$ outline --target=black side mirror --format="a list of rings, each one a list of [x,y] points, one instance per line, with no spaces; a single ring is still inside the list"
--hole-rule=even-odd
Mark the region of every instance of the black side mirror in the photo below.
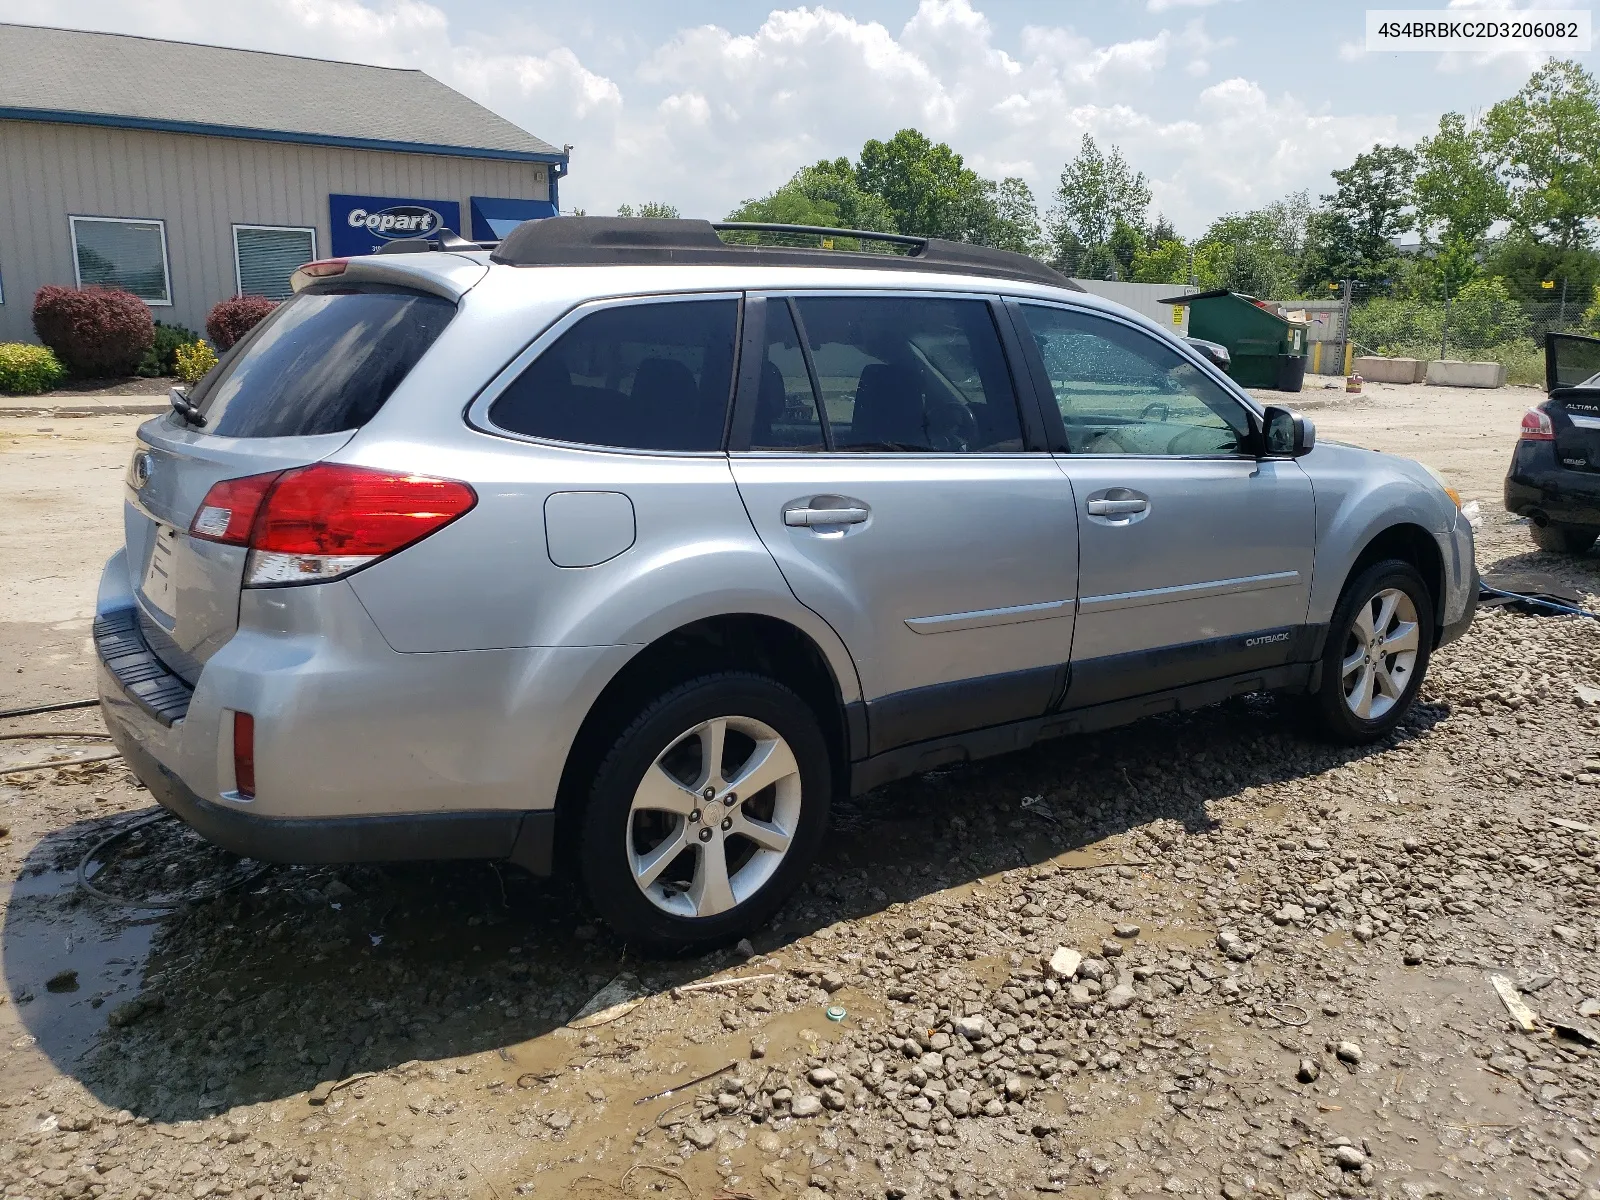
[[[1264,456],[1296,458],[1309,453],[1315,446],[1315,428],[1313,422],[1290,409],[1275,406],[1266,408],[1263,415],[1263,432]]]
[[[1228,348],[1216,342],[1196,337],[1189,337],[1185,340],[1205,358],[1220,370],[1227,374],[1231,365],[1231,354]]]

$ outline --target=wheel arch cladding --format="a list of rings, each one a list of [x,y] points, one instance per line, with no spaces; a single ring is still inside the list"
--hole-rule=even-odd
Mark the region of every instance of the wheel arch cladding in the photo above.
[[[1369,540],[1351,566],[1340,591],[1375,563],[1396,558],[1412,565],[1421,576],[1430,593],[1435,641],[1443,628],[1446,593],[1443,556],[1434,536],[1421,526],[1413,523],[1398,523],[1381,530]]]
[[[847,788],[850,751],[853,742],[840,685],[824,652],[806,632],[787,622],[767,615],[743,613],[701,619],[675,629],[645,646],[617,671],[591,706],[569,750],[557,796],[557,837],[570,847],[578,822],[574,819],[586,801],[594,772],[624,724],[651,700],[679,684],[714,672],[734,670],[758,673],[790,688],[813,709],[828,741],[836,789]]]

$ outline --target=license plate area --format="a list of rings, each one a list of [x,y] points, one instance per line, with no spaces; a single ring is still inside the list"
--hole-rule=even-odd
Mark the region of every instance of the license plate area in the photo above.
[[[174,576],[178,530],[171,526],[158,523],[155,527],[151,545],[151,551],[140,589],[141,595],[148,605],[170,619],[176,611],[176,586]]]

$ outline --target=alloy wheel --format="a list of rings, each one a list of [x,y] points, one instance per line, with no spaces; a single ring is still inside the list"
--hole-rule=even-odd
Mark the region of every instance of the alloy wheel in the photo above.
[[[678,917],[703,918],[726,912],[753,896],[769,881],[788,853],[798,825],[802,801],[801,775],[795,755],[783,737],[765,723],[750,717],[731,715],[704,721],[673,739],[640,779],[630,806],[626,836],[628,862],[636,885],[657,908]]]
[[[1368,721],[1381,720],[1403,696],[1417,664],[1420,633],[1416,608],[1409,594],[1397,588],[1386,588],[1376,593],[1357,611],[1348,633],[1341,665],[1341,679],[1346,705],[1355,716]]]

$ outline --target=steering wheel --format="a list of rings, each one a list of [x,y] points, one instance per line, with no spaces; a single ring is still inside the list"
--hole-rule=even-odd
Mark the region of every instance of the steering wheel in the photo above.
[[[953,403],[932,408],[927,414],[929,444],[938,451],[966,452],[977,439],[978,430],[976,421],[969,409],[963,405]]]
[[[1141,414],[1141,420],[1153,419],[1159,422],[1167,422],[1170,418],[1170,406],[1165,402],[1152,402],[1145,407]]]

